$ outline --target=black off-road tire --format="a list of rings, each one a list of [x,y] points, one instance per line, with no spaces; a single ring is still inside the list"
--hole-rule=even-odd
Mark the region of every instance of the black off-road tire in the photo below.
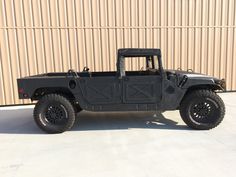
[[[34,119],[39,128],[46,132],[47,133],[61,133],[70,129],[71,129],[74,124],[76,115],[74,106],[71,103],[67,98],[61,95],[57,94],[48,94],[41,98],[37,103],[34,109]]]
[[[214,128],[219,125],[222,121],[224,117],[225,113],[225,106],[222,100],[214,91],[208,90],[196,90],[191,92],[186,95],[181,103],[180,108],[180,114],[184,122],[191,128],[199,130],[208,130]]]

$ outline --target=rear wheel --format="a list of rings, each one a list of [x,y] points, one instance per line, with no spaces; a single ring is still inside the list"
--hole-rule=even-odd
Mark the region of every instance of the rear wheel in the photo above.
[[[44,131],[48,133],[61,133],[70,129],[71,129],[75,121],[76,114],[73,106],[68,99],[60,95],[56,94],[48,94],[50,95],[46,95],[39,100],[35,107],[34,112],[34,119],[37,125]]]
[[[210,90],[198,90],[194,91],[190,92],[192,93],[187,94],[181,104],[180,109],[180,114],[184,122],[190,127],[194,129],[205,130],[207,130],[215,127],[220,124],[224,117],[225,111],[225,106],[221,98],[214,92]]]

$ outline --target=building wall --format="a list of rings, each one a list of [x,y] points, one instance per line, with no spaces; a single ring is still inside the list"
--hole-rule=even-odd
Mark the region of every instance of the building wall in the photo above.
[[[98,71],[115,70],[116,56],[116,52],[118,48],[129,47],[152,48],[161,48],[165,67],[174,69],[181,68],[185,70],[190,68],[197,72],[203,73],[226,79],[228,90],[236,89],[236,13],[236,0],[0,0],[0,105],[28,103],[20,101],[18,98],[16,78],[47,72],[55,72],[66,71],[71,68],[81,71],[84,66],[88,66],[93,71]],[[131,59],[127,68],[133,69],[141,68],[142,63]]]

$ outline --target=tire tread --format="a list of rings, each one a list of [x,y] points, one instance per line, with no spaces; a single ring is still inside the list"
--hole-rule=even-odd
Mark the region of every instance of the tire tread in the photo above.
[[[33,115],[34,115],[34,119],[39,128],[47,133],[51,133],[49,134],[56,133],[61,133],[65,131],[69,130],[73,127],[75,120],[75,115],[76,115],[74,107],[70,101],[65,97],[59,94],[49,94],[44,96],[36,103]],[[64,106],[66,106],[69,116],[67,117],[69,118],[68,121],[65,126],[59,129],[55,130],[50,129],[42,125],[41,121],[39,119],[40,110],[45,103],[50,100],[52,100],[57,101],[63,103]]]
[[[208,130],[214,128],[219,125],[222,121],[224,117],[225,113],[225,106],[223,101],[214,91],[205,89],[200,89],[202,90],[195,90],[191,92],[186,95],[181,103],[179,111],[183,121],[191,128],[201,130]],[[188,106],[193,97],[206,97],[211,98],[216,101],[219,105],[220,110],[220,114],[218,120],[213,124],[208,124],[208,126],[200,124],[201,125],[196,124],[192,121],[191,120],[188,115],[186,109]]]

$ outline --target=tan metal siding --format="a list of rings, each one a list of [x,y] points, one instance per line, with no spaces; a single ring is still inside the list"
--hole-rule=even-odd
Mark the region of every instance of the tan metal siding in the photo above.
[[[90,67],[92,71],[98,71],[115,70],[116,56],[116,52],[118,48],[127,47],[149,47],[161,48],[165,67],[174,69],[181,68],[185,70],[191,68],[196,71],[227,79],[227,89],[232,90],[236,90],[236,63],[235,59],[236,55],[236,0],[114,0],[0,0],[0,105],[27,103],[27,101],[22,102],[18,98],[16,78],[47,72],[62,71],[66,71],[71,68],[80,71],[85,66]],[[139,61],[131,59],[128,63],[127,69],[137,69],[144,65],[143,61]]]

